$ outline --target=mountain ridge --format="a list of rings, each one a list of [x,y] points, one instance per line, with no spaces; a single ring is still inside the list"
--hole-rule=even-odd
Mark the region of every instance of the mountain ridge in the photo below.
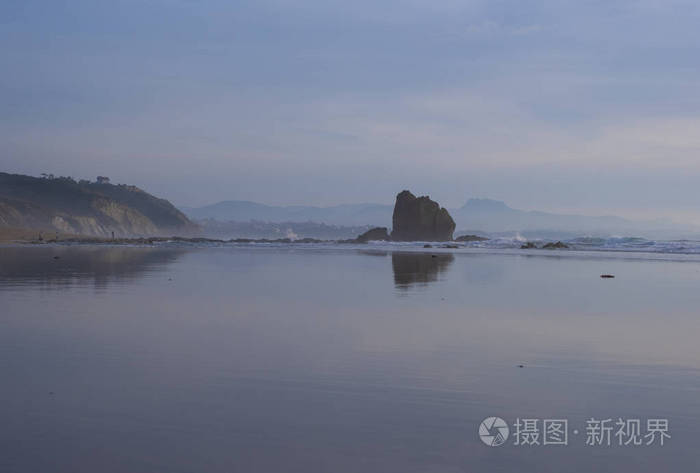
[[[684,225],[662,220],[634,220],[612,215],[593,216],[515,209],[502,201],[485,198],[469,198],[462,207],[448,209],[457,225],[456,234],[478,232],[485,233],[524,232],[535,235],[539,233],[550,235],[557,232],[580,235],[607,236],[626,234],[634,236],[667,237],[678,238],[700,234],[700,229],[691,225]],[[346,204],[324,207],[296,205],[288,206],[276,206],[247,201],[230,200],[196,208],[183,208],[186,214],[193,219],[213,219],[222,221],[299,222],[315,222],[333,225],[359,225],[389,226],[392,218],[393,206],[386,204]]]
[[[333,225],[361,226],[379,224],[387,218],[391,221],[393,206],[389,205],[369,203],[361,204],[342,204],[334,206],[324,207],[299,205],[277,206],[242,200],[228,200],[196,208],[180,207],[190,218],[201,220],[206,219],[214,219],[222,221],[259,221],[280,223],[285,222],[304,222],[311,221]]]

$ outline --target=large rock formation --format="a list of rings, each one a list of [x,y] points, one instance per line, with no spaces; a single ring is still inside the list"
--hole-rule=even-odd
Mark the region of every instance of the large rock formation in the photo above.
[[[431,200],[428,196],[416,197],[407,189],[397,195],[393,215],[393,227],[391,238],[396,241],[452,241],[455,228],[455,223],[446,209],[440,207],[438,203]]]

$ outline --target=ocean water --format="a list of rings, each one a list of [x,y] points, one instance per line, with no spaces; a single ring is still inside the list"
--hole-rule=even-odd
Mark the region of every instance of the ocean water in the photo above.
[[[700,257],[691,251],[658,251],[659,243],[630,249],[580,241],[576,250],[516,250],[516,244],[423,249],[421,245],[162,245],[158,247],[76,246],[0,247],[0,472],[514,472],[638,472],[693,471],[697,468],[697,440],[700,435]],[[609,441],[587,446],[589,427],[605,419],[640,422],[642,444],[619,445],[614,426]],[[487,446],[478,435],[481,422],[494,415],[505,420],[510,433],[502,446]],[[544,420],[566,420],[567,445],[544,444]],[[539,445],[517,445],[517,419],[534,419]],[[649,422],[666,421],[669,438],[646,445]]]

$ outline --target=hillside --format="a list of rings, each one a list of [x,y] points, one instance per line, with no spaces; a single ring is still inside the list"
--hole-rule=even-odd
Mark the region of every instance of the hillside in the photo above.
[[[14,174],[0,173],[0,229],[20,228],[41,231],[107,237],[114,233],[115,237],[170,235],[187,235],[197,232],[197,227],[186,216],[166,200],[158,198],[134,186],[110,184],[105,177],[99,182],[82,181],[77,182],[71,178],[35,177]]]

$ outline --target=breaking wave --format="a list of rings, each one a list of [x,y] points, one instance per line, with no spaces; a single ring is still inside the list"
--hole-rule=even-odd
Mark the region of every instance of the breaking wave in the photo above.
[[[685,254],[700,254],[700,241],[692,240],[652,240],[640,237],[613,237],[605,238],[589,236],[558,240],[548,239],[527,239],[517,235],[506,237],[497,237],[483,241],[442,243],[422,242],[398,243],[370,242],[378,247],[397,248],[430,246],[434,248],[468,248],[497,249],[502,250],[509,249],[520,250],[525,243],[531,242],[540,248],[546,244],[560,241],[569,247],[557,251],[568,251],[572,250],[587,251],[647,252],[652,253]]]
[[[651,240],[640,237],[611,237],[607,238],[595,237],[580,237],[561,241],[574,250],[607,251],[630,251],[664,253],[700,254],[700,241],[688,240]],[[470,242],[467,246],[486,248],[520,248],[524,241],[520,236],[508,238],[496,238],[481,242]],[[531,241],[541,246],[547,243],[554,242],[556,240],[531,239]]]

